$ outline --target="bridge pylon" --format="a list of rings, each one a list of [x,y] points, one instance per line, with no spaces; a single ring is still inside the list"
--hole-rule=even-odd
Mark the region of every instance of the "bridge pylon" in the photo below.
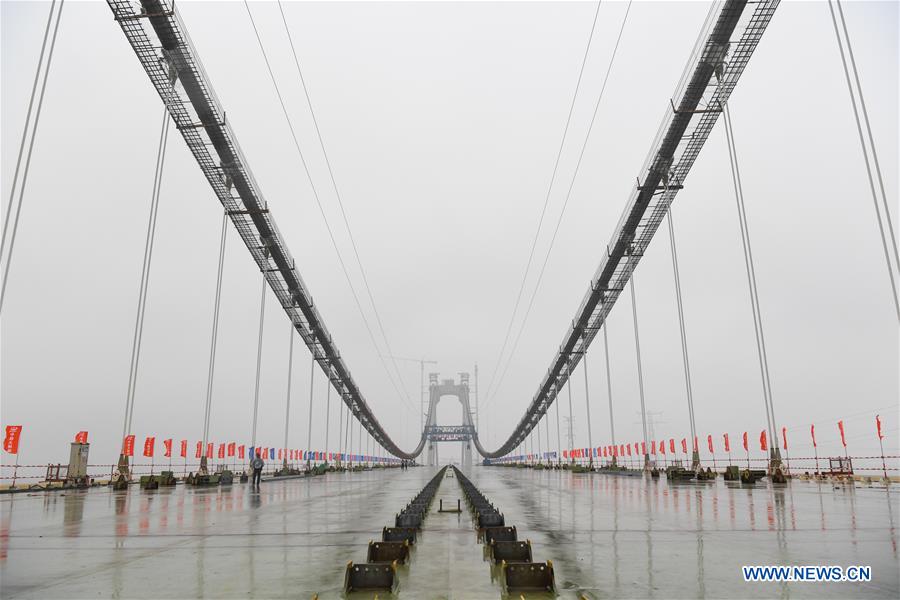
[[[469,400],[469,378],[468,373],[460,373],[458,382],[452,379],[438,380],[438,373],[430,373],[429,378],[429,402],[424,431],[427,445],[427,462],[429,466],[437,466],[439,459],[438,444],[448,442],[459,442],[461,446],[460,464],[465,467],[472,466],[472,450],[475,431]],[[438,425],[436,409],[441,399],[447,396],[453,396],[457,398],[462,406],[463,423],[459,425]]]

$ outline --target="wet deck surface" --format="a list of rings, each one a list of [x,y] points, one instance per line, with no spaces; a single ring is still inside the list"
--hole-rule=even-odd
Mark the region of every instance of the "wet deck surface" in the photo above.
[[[900,514],[900,489],[888,495],[884,489],[840,487],[799,481],[778,489],[761,483],[749,488],[722,482],[669,484],[635,477],[476,467],[468,473],[473,482],[505,513],[507,524],[517,525],[520,539],[532,539],[535,561],[553,560],[560,596],[600,598],[773,597],[898,597],[900,593],[896,524]],[[346,561],[364,562],[368,539],[379,539],[382,526],[392,525],[394,514],[429,481],[435,469],[419,468],[264,482],[260,493],[252,493],[246,484],[220,489],[175,488],[148,492],[107,490],[9,495],[0,498],[0,595],[5,598],[312,598],[340,598]],[[460,515],[436,513],[439,497],[453,503],[463,495],[455,479],[443,481],[408,567],[401,567],[398,598],[500,598],[501,590],[484,558],[467,510]],[[872,583],[830,583],[759,584],[742,582],[741,565],[871,565]]]

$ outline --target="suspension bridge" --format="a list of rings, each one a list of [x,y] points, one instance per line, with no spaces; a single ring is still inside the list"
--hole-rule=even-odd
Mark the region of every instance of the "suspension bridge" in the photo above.
[[[879,120],[896,95],[896,77],[868,92],[862,56],[870,51],[837,0],[791,9],[774,0],[720,0],[664,23],[663,9],[630,2],[573,5],[588,36],[571,44],[580,57],[561,140],[542,156],[555,160],[535,232],[521,279],[508,322],[493,315],[466,331],[472,362],[442,359],[441,338],[456,339],[455,327],[407,315],[420,348],[407,352],[386,333],[403,319],[376,282],[369,244],[391,246],[391,235],[370,236],[358,208],[373,222],[393,210],[383,196],[362,209],[350,200],[373,186],[370,172],[353,175],[335,166],[348,157],[328,143],[339,106],[367,105],[365,92],[326,108],[318,104],[305,53],[316,53],[290,15],[309,5],[278,2],[183,6],[170,0],[112,0],[85,8],[53,0],[36,11],[5,6],[3,78],[28,94],[19,120],[4,115],[4,204],[0,304],[4,333],[4,444],[0,525],[0,588],[5,597],[287,597],[766,597],[780,595],[895,597],[900,591],[895,524],[900,466],[896,375],[900,269],[896,237],[896,133]],[[818,108],[793,102],[767,78],[765,45],[791,10],[830,43],[828,60],[803,66],[817,82],[827,69],[845,112],[821,118],[822,128],[786,133],[812,166],[837,148],[857,162],[840,174],[818,172],[859,220],[861,245],[840,229],[811,231],[832,201],[791,206],[792,193],[819,190],[808,171],[784,184],[769,231],[791,230],[792,245],[775,254],[802,253],[822,236],[842,248],[839,260],[787,273],[806,284],[829,321],[804,330],[806,360],[773,349],[772,339],[784,339],[761,291],[766,238],[751,235],[749,215],[767,173],[748,167],[740,135],[745,116],[731,97],[752,86],[775,119],[800,122]],[[603,202],[619,214],[570,237],[571,253],[600,257],[579,304],[574,285],[559,285],[550,323],[564,335],[521,370],[522,337],[534,308],[577,179],[593,168],[588,147],[606,95],[628,86],[625,105],[653,107],[658,123],[641,116],[602,146],[630,161],[636,143],[645,159],[602,175]],[[42,123],[42,111],[87,85],[92,71],[103,85],[89,93],[127,99],[120,113],[95,122],[88,143],[106,147],[87,178],[59,183],[70,191],[35,210],[35,187],[58,178],[39,166],[42,147],[70,134]],[[112,343],[125,390],[91,399],[107,386],[67,389],[68,398],[39,403],[37,390],[65,383],[67,368],[30,324],[37,313],[66,337],[83,340],[82,368],[92,346]],[[681,279],[692,258],[719,252],[712,240],[735,239],[726,272],[735,274],[741,308],[694,297]],[[91,215],[87,257],[57,245],[40,223],[73,202]],[[675,199],[707,187],[737,222],[737,235],[720,233],[717,206],[703,206],[701,222],[676,240]],[[94,196],[115,195],[116,211],[142,201],[146,194],[118,153],[153,171],[140,239],[117,234],[126,211],[102,216]],[[188,391],[166,405],[147,389],[164,389],[169,376],[147,367],[154,339],[175,362],[198,356]],[[841,576],[755,581],[742,572],[748,565],[837,565]],[[127,327],[127,339],[73,320],[63,306],[71,296],[105,308]],[[749,374],[712,386],[717,359],[697,360],[704,336],[729,344],[706,355],[742,352]],[[477,283],[442,273],[420,282],[482,311],[487,301]],[[115,273],[127,256],[132,279],[96,286],[68,275],[72,261]],[[621,54],[662,54],[675,41],[689,51],[652,72],[623,68]],[[160,301],[160,252],[178,236],[177,296]],[[455,240],[468,224],[443,214],[427,224],[401,215],[404,227]],[[20,23],[39,37],[32,80],[7,50],[33,41],[10,30]],[[274,343],[288,368],[277,408],[269,381]],[[838,378],[814,355],[849,339]],[[500,334],[499,357],[479,374],[481,337]],[[664,361],[673,376],[654,379],[661,322],[669,328]],[[168,301],[185,313],[156,331],[153,312]],[[694,328],[693,301],[719,320],[709,329]],[[637,273],[643,292],[671,312],[639,311]],[[838,406],[828,400],[830,385],[859,394]],[[629,40],[642,27],[657,38],[638,52]],[[103,296],[138,281],[138,291],[128,302]],[[256,123],[274,119],[284,141],[257,130]],[[510,394],[509,369],[534,391]],[[240,94],[257,88],[269,94],[265,108]],[[617,378],[626,359],[635,378],[628,391]],[[783,384],[787,369],[806,374],[805,386]],[[435,5],[435,23],[466,9]],[[35,261],[39,245],[58,256],[52,266]],[[286,205],[303,185],[305,213]],[[92,27],[110,40],[74,42]],[[104,115],[84,112],[56,117],[86,122]],[[116,48],[106,67],[90,51]],[[129,148],[107,147],[129,128]],[[609,327],[612,318],[627,320],[627,336]],[[264,148],[291,164],[259,160]],[[294,372],[308,351],[308,377]],[[709,169],[709,156],[718,154],[725,167]],[[80,406],[78,415],[58,409],[62,402]],[[82,82],[71,67],[86,58]],[[812,43],[796,55],[825,52]],[[243,35],[228,28],[239,14]],[[853,296],[853,307],[827,302]],[[569,183],[561,206],[550,202]],[[564,271],[587,262],[568,258]],[[420,86],[437,75],[422,70]],[[417,377],[419,399],[407,388]],[[364,361],[359,344],[375,351]],[[314,214],[325,230],[313,233]]]

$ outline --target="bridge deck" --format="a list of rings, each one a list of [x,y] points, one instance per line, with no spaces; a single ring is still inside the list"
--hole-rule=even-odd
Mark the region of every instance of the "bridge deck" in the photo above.
[[[797,481],[785,489],[728,487],[723,481],[672,485],[628,477],[481,467],[469,470],[473,482],[504,511],[508,523],[518,526],[520,538],[533,540],[535,560],[553,559],[561,597],[710,597],[898,597],[896,521],[900,516],[896,491],[888,502],[884,489],[848,489]],[[252,494],[245,484],[223,489],[172,489],[143,493],[136,489],[121,494],[109,490],[4,496],[0,502],[0,594],[4,597],[77,598],[96,597],[159,598],[205,597],[228,598],[246,597],[339,598],[346,561],[364,561],[368,539],[377,539],[383,526],[434,475],[431,468],[264,482],[261,494]],[[399,598],[499,598],[500,592],[482,555],[467,514],[438,514],[436,502],[407,569],[401,570]],[[874,582],[867,584],[743,584],[739,569],[743,564],[872,565]],[[461,494],[455,481],[447,478],[436,496],[453,499]]]

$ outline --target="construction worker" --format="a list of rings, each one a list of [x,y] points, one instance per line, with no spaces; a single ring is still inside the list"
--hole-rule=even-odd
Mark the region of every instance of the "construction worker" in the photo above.
[[[265,463],[261,456],[254,450],[254,457],[250,464],[253,471],[252,476],[251,485],[256,487],[258,490],[261,480],[261,476]]]

